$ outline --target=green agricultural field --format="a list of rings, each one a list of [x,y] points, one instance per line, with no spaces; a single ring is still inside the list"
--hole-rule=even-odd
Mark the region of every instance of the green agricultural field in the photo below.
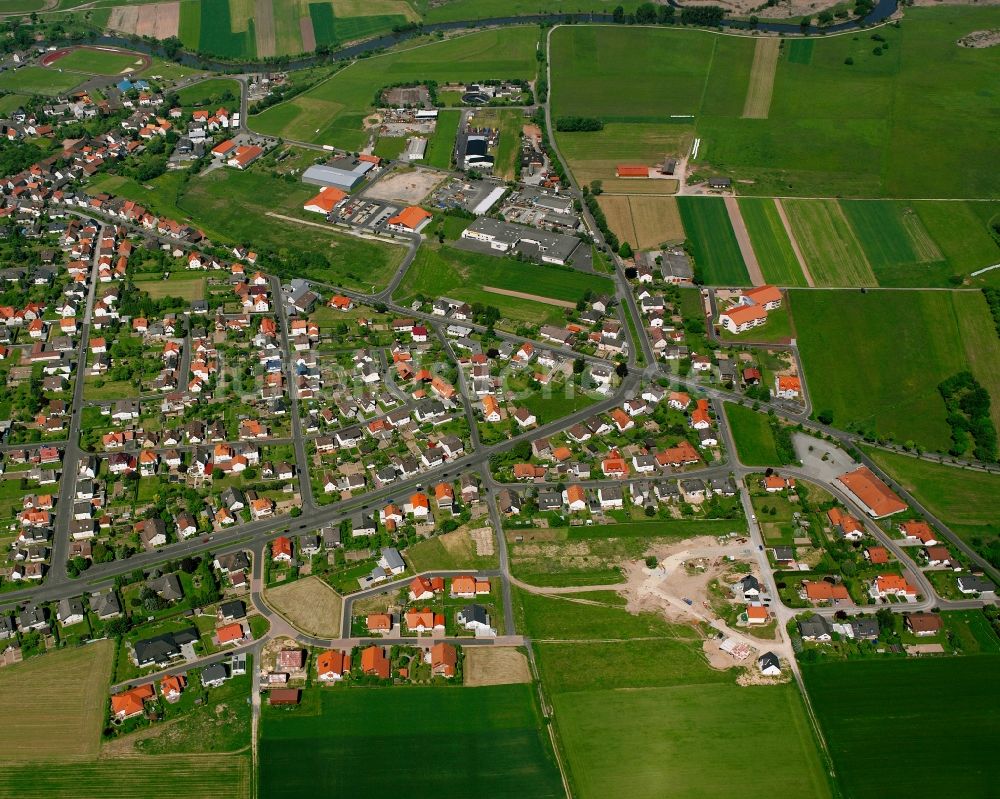
[[[940,381],[969,368],[992,394],[994,407],[1000,401],[996,364],[1000,348],[984,298],[977,292],[954,293],[930,291],[831,291],[793,290],[798,342],[815,411],[832,411],[834,426],[870,431],[903,442],[911,439],[926,449],[946,451],[950,443],[950,431],[945,419],[945,408],[937,388]]]
[[[390,31],[394,26],[403,25],[408,21],[404,15],[382,15],[347,17],[337,17],[330,3],[309,3],[309,11],[317,45],[335,47],[343,43],[372,37]]]
[[[743,198],[739,200],[740,212],[751,239],[752,246],[765,279],[770,283],[781,286],[807,286],[806,281],[774,202],[770,199]]]
[[[778,466],[781,462],[768,416],[741,405],[727,402],[724,407],[735,441],[740,462],[749,466]]]
[[[256,57],[256,42],[253,18],[244,17],[243,21],[246,27],[241,30],[232,28],[234,18],[231,8],[231,2],[236,3],[241,0],[202,0],[198,50],[207,54],[235,59]],[[184,27],[182,11],[182,29]]]
[[[259,171],[242,172],[224,168],[190,181],[177,204],[186,216],[215,240],[232,243],[245,243],[256,249],[266,264],[268,252],[293,253],[307,258],[294,275],[328,283],[364,290],[386,285],[403,255],[403,248],[364,240],[323,228],[269,216],[274,213],[307,219],[301,204],[315,192],[315,188],[301,183],[289,183]]]
[[[0,74],[0,91],[15,92],[25,94],[35,94],[53,96],[65,93],[72,89],[84,81],[84,77],[77,73],[67,72],[60,72],[54,68],[46,68],[29,65],[15,70],[6,70]]]
[[[794,236],[816,286],[831,287],[876,286],[877,281],[858,239],[848,222],[840,205],[836,200],[782,200]]]
[[[919,216],[908,204],[897,201],[858,200],[840,202],[841,208],[852,228],[880,285],[887,286],[909,286],[942,285],[946,282],[948,271],[943,255],[923,224]]]
[[[949,264],[951,274],[966,274],[1000,262],[1000,242],[990,233],[990,223],[1000,220],[1000,202],[917,202],[911,204],[931,237],[935,241]],[[1000,281],[1000,270],[995,270],[975,280],[995,285]]]
[[[558,769],[543,727],[533,686],[521,684],[478,688],[450,687],[355,688],[313,689],[322,695],[308,699],[319,704],[319,711],[264,709],[260,750],[259,784],[261,796],[278,799],[311,795],[321,786],[323,794],[334,799],[368,795],[444,799],[474,795],[495,797],[562,797],[563,791]],[[386,758],[415,752],[414,723],[419,727],[421,769],[418,777],[409,769],[386,768]]]
[[[276,105],[253,118],[252,127],[263,133],[324,144],[334,144],[351,149],[360,149],[367,139],[362,123],[380,87],[399,82],[433,79],[439,82],[483,79],[491,77],[533,79],[537,68],[535,52],[539,31],[532,27],[513,27],[475,33],[470,35],[361,60],[345,68],[329,79],[287,102]]]
[[[607,278],[571,270],[532,264],[457,249],[449,246],[437,247],[425,245],[418,252],[397,292],[400,301],[408,301],[419,294],[434,298],[443,294],[471,303],[479,302],[497,307],[504,316],[514,320],[539,324],[549,322],[556,323],[563,318],[562,307],[486,291],[483,286],[507,290],[520,291],[530,287],[530,293],[574,304],[588,289],[596,293],[609,292],[612,286]]]
[[[830,751],[838,780],[846,799],[862,799],[885,796],[888,785],[894,795],[931,799],[945,794],[984,798],[995,795],[996,776],[991,757],[991,743],[1000,733],[1000,694],[996,691],[994,678],[1000,667],[1000,655],[979,655],[967,657],[841,661],[803,665],[803,677]],[[895,727],[906,727],[907,748],[881,748],[870,745]],[[916,767],[912,753],[931,752],[939,765],[934,769]],[[948,686],[946,691],[926,691],[927,686]]]
[[[201,4],[192,0],[187,0],[180,3],[180,12],[178,28],[178,36],[187,49],[198,50],[201,39]]]
[[[592,11],[602,13],[610,13],[616,5],[591,0],[568,8],[563,0],[455,0],[440,4],[433,4],[426,0],[414,0],[413,5],[427,22],[437,22],[497,18],[512,15],[532,15],[540,13],[563,13],[569,11]],[[633,11],[639,4],[638,0],[625,0],[620,4],[626,12]]]
[[[657,613],[632,614],[620,607],[620,598],[608,591],[586,594],[586,605],[572,597],[542,596],[516,592],[518,607],[535,648],[544,690],[553,707],[557,738],[566,761],[573,795],[586,799],[611,796],[657,799],[664,796],[705,797],[725,795],[734,783],[753,795],[827,797],[831,794],[804,706],[795,684],[748,688],[736,686],[735,673],[710,669],[702,652],[700,634],[688,625],[670,625]],[[732,737],[733,719],[749,717],[766,728],[767,747],[746,747]]]
[[[996,513],[994,498],[1000,494],[1000,476],[946,466],[877,449],[866,448],[868,455],[890,474],[954,532],[971,544],[1000,568],[1000,515]]]
[[[251,771],[249,754],[192,754],[149,757],[103,758],[90,762],[75,761],[29,764],[22,761],[17,767],[0,768],[0,795],[25,799],[84,799],[90,797],[104,799],[131,799],[139,794],[145,799],[176,799],[179,795],[189,799],[214,799],[222,794],[243,797],[250,795]]]
[[[74,71],[102,75],[118,75],[129,69],[135,69],[145,63],[138,53],[129,53],[88,48],[77,48],[56,61],[55,67],[62,70]]]
[[[438,114],[435,130],[429,141],[425,155],[425,163],[430,166],[445,169],[450,169],[462,112],[458,110],[441,110]]]
[[[700,272],[705,283],[710,285],[749,286],[750,280],[724,202],[723,198],[679,197],[677,201],[690,250],[694,258],[696,270]]]

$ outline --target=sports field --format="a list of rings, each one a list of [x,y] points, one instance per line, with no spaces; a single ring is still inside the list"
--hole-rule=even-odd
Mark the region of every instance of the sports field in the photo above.
[[[259,795],[275,799],[315,795],[319,788],[326,797],[387,796],[444,799],[472,796],[545,798],[563,796],[561,780],[541,719],[533,686],[525,684],[473,687],[336,688],[307,698],[311,707],[288,711],[264,708],[260,748]]]
[[[77,48],[56,61],[55,65],[58,69],[103,75],[118,75],[130,69],[135,70],[141,69],[145,63],[145,59],[137,53],[130,53],[92,48]]]
[[[736,686],[734,672],[711,670],[701,650],[701,637],[692,627],[667,624],[658,613],[630,614],[620,606],[621,598],[609,592],[593,592],[581,597],[588,605],[565,598],[516,593],[535,647],[546,697],[552,702],[557,735],[567,762],[573,795],[586,799],[613,796],[655,799],[665,796],[706,797],[726,795],[734,783],[749,794],[828,798],[830,792],[800,695],[794,684],[750,688]],[[752,737],[759,745],[733,737],[733,723],[750,718],[763,735]]]
[[[805,683],[831,753],[840,786],[848,799],[882,798],[888,793],[920,799],[951,795],[984,799],[996,794],[996,773],[992,758],[992,744],[1000,733],[1000,695],[995,688],[995,676],[1000,670],[1000,656],[984,654],[958,658],[872,659],[803,665]],[[894,737],[898,730],[905,746],[874,746],[873,742]],[[919,766],[917,752],[933,758],[935,768]],[[946,690],[927,690],[934,685]]]
[[[806,286],[807,283],[775,204],[771,199],[742,198],[738,202],[741,215],[749,233],[753,249],[766,281],[779,286]]]
[[[30,65],[14,70],[6,70],[0,73],[0,91],[5,91],[26,94],[37,94],[51,96],[62,94],[74,88],[85,80],[85,76],[70,72],[60,72],[53,68],[46,68]]]
[[[597,201],[605,214],[609,225],[622,241],[628,241],[633,249],[644,250],[656,248],[662,243],[682,241],[685,236],[676,199],[672,197],[639,195],[616,195],[602,194]]]
[[[602,276],[474,253],[447,246],[440,247],[422,246],[396,293],[401,303],[421,294],[434,298],[443,294],[471,303],[479,302],[497,307],[507,318],[538,324],[549,322],[556,323],[563,318],[562,307],[483,290],[483,285],[518,292],[529,286],[533,295],[574,303],[581,298],[588,289],[595,293],[606,293],[612,290],[610,279]]]
[[[774,437],[767,416],[744,406],[727,402],[724,406],[736,445],[740,463],[751,466],[778,466],[781,462],[776,447]]]
[[[113,641],[106,641],[46,654],[0,669],[0,716],[9,722],[0,726],[0,743],[7,766],[27,760],[49,760],[64,757],[95,758],[99,749],[107,699],[107,690],[115,648]],[[11,796],[20,794],[3,792],[3,780],[0,776],[0,795]],[[15,769],[0,769],[0,775],[5,771],[25,771],[19,767]],[[30,697],[31,713],[23,712]]]
[[[690,251],[705,283],[709,285],[740,286],[750,285],[750,280],[724,202],[723,198],[679,197],[677,200]]]
[[[816,286],[824,287],[875,286],[877,281],[857,236],[848,221],[840,204],[835,200],[783,200],[782,202],[793,232]]]
[[[946,451],[950,444],[950,433],[937,384],[964,369],[969,369],[993,396],[994,412],[1000,398],[996,365],[1000,360],[1000,348],[984,298],[979,292],[889,291],[798,291],[792,293],[798,340],[815,411],[832,410],[834,426],[892,436],[901,443],[911,439],[927,449]]]
[[[19,763],[14,767],[0,767],[0,796],[34,799],[173,799],[180,796],[190,799],[213,799],[221,795],[244,797],[250,796],[251,772],[249,755],[192,754],[149,757],[144,756],[104,758],[90,762],[73,761],[38,764]]]
[[[987,145],[1000,137],[1000,119],[982,113],[984,92],[991,92],[1000,63],[998,48],[959,48],[955,41],[963,34],[996,26],[992,8],[964,7],[912,8],[901,26],[873,31],[806,42],[785,42],[777,60],[767,118],[744,118],[749,97],[762,108],[765,70],[759,60],[754,70],[756,42],[751,39],[680,30],[569,26],[552,33],[552,98],[556,115],[579,114],[617,123],[665,122],[674,114],[692,114],[695,133],[703,141],[697,162],[740,181],[740,193],[773,196],[945,198],[1000,196],[1000,164]],[[604,159],[624,161],[631,136],[605,140]],[[566,153],[576,173],[574,153]]]
[[[876,449],[867,449],[869,456],[890,474],[954,532],[967,541],[981,548],[1000,544],[1000,519],[996,513],[993,498],[1000,495],[1000,477],[980,472],[955,468]]]
[[[367,138],[363,130],[363,119],[372,106],[376,91],[384,85],[414,80],[434,79],[440,82],[463,80],[483,80],[491,77],[533,79],[537,66],[534,53],[538,37],[538,28],[514,27],[480,32],[428,45],[361,60],[345,68],[326,81],[288,101],[274,106],[251,120],[252,128],[263,133],[324,144],[333,144],[350,149],[361,149]]]

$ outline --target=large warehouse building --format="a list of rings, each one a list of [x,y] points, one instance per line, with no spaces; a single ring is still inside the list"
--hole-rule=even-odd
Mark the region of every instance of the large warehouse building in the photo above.
[[[332,186],[348,192],[354,189],[378,163],[377,157],[362,155],[356,158],[352,156],[345,156],[334,160],[326,164],[310,166],[303,174],[302,178],[304,182],[319,186]]]

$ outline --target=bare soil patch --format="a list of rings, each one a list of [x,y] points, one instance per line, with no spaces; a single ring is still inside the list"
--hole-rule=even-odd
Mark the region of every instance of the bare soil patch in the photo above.
[[[311,17],[307,14],[299,19],[300,32],[303,48],[303,52],[310,53],[316,49],[316,40]]]
[[[379,180],[364,193],[366,197],[388,201],[394,201],[410,204],[419,204],[442,182],[443,176],[439,173],[429,170],[416,168],[411,170],[395,172]]]
[[[310,576],[266,592],[265,600],[295,627],[305,633],[316,636],[332,638],[339,637],[341,631],[340,622],[342,599],[332,588],[317,577]]]
[[[958,42],[959,46],[970,48],[986,48],[995,46],[1000,44],[1000,29],[990,29],[992,30],[976,31],[971,33],[959,39]]]
[[[531,674],[526,656],[514,647],[471,646],[465,648],[465,662],[464,666],[465,684],[472,687],[481,686],[526,683],[531,682]]]
[[[751,281],[754,286],[760,286],[765,284],[764,277],[752,245],[748,231],[742,217],[737,200],[735,196],[727,195],[724,200],[733,229]]]
[[[276,39],[276,32],[272,0],[255,0],[254,13],[255,30],[257,51],[258,57],[269,57],[277,54]]]
[[[109,29],[137,35],[163,39],[178,35],[180,5],[179,1],[135,6],[117,6],[112,9],[108,25]]]
[[[576,308],[575,304],[568,301],[563,301],[538,295],[511,290],[502,289],[485,285],[481,287],[484,291],[498,294],[537,302],[564,308]]]

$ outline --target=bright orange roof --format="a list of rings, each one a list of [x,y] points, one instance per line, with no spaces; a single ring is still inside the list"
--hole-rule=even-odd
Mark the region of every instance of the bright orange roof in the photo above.
[[[418,206],[409,206],[396,215],[387,220],[387,224],[392,225],[400,225],[408,228],[413,231],[425,221],[433,216],[424,209]]]
[[[435,498],[437,500],[448,498],[454,499],[454,489],[449,483],[437,483],[434,488]]]
[[[568,503],[572,503],[578,501],[586,502],[586,496],[585,489],[579,485],[570,485],[566,490]]]
[[[431,660],[432,670],[439,671],[446,676],[454,676],[457,662],[457,652],[455,648],[449,644],[443,642],[433,645],[431,651]]]
[[[342,674],[349,669],[349,657],[342,652],[333,650],[326,650],[317,656],[317,674],[322,675],[331,673],[338,674]]]
[[[472,576],[466,575],[453,577],[451,590],[453,594],[475,594],[476,581]]]
[[[925,543],[937,539],[928,523],[921,520],[912,520],[900,524],[900,528],[907,536],[914,537]]]
[[[426,494],[422,493],[414,493],[410,499],[410,503],[413,508],[417,508],[420,507],[429,509],[429,500]]]
[[[392,626],[392,620],[390,615],[386,614],[371,614],[367,616],[366,624],[367,628],[371,631],[390,630]]]
[[[217,636],[220,644],[228,643],[242,639],[244,636],[242,625],[237,622],[226,625],[217,629]]]
[[[304,207],[314,206],[320,208],[327,213],[333,210],[337,204],[347,197],[346,193],[332,186],[322,187],[319,193],[305,203]]]
[[[885,564],[889,562],[889,553],[885,548],[878,546],[873,546],[866,549],[869,560],[872,564]]]
[[[849,595],[845,586],[841,585],[834,585],[824,580],[818,581],[811,581],[804,583],[807,597],[811,600],[849,600]]]
[[[906,504],[894,493],[866,466],[862,466],[854,471],[842,475],[837,479],[850,490],[867,508],[874,517],[879,518],[903,511],[907,508]]]
[[[748,619],[757,619],[766,620],[769,614],[766,608],[762,606],[752,605],[747,607],[746,611]]]
[[[495,413],[499,412],[499,405],[496,400],[492,395],[487,395],[483,397],[482,402],[485,416],[489,416]]]
[[[910,594],[917,594],[916,589],[909,584],[901,575],[889,574],[887,575],[881,575],[876,578],[876,588],[881,593],[895,593],[900,592]]]
[[[751,300],[755,303],[763,305],[774,302],[779,302],[782,300],[780,289],[772,285],[764,285],[743,291],[743,296]]]
[[[390,675],[390,664],[381,647],[375,646],[370,646],[362,651],[361,658],[362,671],[366,674],[373,674],[382,679],[388,679]]]
[[[779,391],[792,391],[801,392],[801,382],[799,377],[787,375],[778,376],[778,387]]]
[[[160,683],[161,693],[165,696],[173,692],[180,693],[184,688],[186,681],[183,675],[168,675],[163,678]]]
[[[641,165],[616,165],[616,175],[619,177],[648,177],[649,173],[649,167]]]
[[[767,318],[767,311],[760,305],[737,305],[722,312],[722,316],[728,317],[734,325],[739,326],[746,323]]]

